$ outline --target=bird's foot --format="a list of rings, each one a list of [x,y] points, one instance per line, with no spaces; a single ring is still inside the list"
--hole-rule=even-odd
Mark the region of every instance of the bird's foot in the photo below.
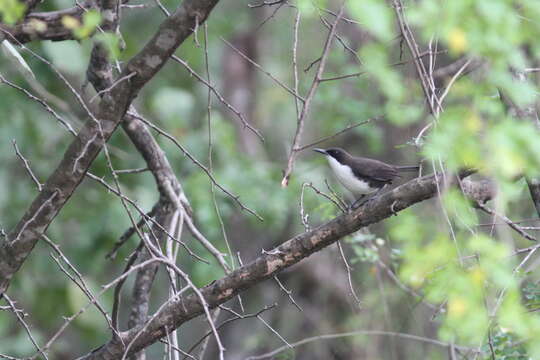
[[[349,205],[348,212],[350,212],[358,208],[371,199],[367,198],[366,199],[366,195],[362,195],[362,196]]]
[[[397,200],[395,200],[391,205],[390,209],[393,215],[396,216],[397,216],[397,212],[395,208],[396,204],[397,204]]]
[[[353,203],[351,205],[349,208],[349,212],[355,210],[379,197],[379,195],[370,196],[366,198],[365,194],[364,196],[358,199]]]

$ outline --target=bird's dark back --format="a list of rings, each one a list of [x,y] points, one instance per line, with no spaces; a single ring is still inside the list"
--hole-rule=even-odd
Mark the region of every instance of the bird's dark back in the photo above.
[[[387,164],[383,162],[373,159],[357,157],[351,157],[352,166],[354,174],[359,177],[364,178],[369,178],[375,181],[380,182],[384,184],[391,183],[395,179],[400,176],[395,166]]]

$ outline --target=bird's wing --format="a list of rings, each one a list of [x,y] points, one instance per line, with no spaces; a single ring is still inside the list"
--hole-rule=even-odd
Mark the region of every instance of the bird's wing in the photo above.
[[[365,158],[356,163],[354,167],[354,174],[359,177],[369,178],[376,181],[385,182],[390,182],[399,176],[399,175],[395,167],[382,162],[377,160]]]

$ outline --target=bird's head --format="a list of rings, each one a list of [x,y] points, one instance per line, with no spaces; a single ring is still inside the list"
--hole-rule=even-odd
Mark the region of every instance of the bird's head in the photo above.
[[[348,158],[346,157],[350,156],[346,151],[340,148],[331,148],[325,149],[315,148],[313,150],[322,154],[328,157],[331,157],[335,159],[339,162],[341,163],[343,159]]]

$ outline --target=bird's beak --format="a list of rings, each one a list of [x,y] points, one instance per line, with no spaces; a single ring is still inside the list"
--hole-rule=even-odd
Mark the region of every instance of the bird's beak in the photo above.
[[[326,150],[318,148],[314,148],[313,151],[320,153],[324,155],[328,155],[327,154]]]

